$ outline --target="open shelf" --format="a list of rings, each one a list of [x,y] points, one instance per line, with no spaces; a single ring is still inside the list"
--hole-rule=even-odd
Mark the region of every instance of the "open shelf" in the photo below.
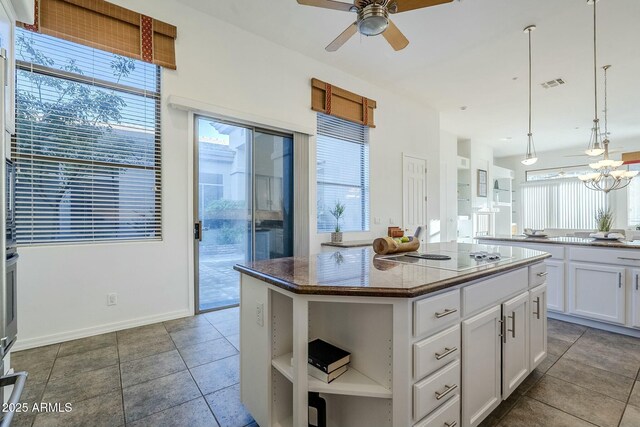
[[[330,383],[326,383],[311,376],[308,376],[308,390],[311,392],[368,397],[381,398],[392,398],[392,391],[386,388],[350,366],[345,373]],[[286,378],[291,382],[293,378],[293,370],[291,363],[292,353],[277,357],[272,360],[272,366],[276,369]]]
[[[293,418],[291,417],[286,418],[286,419],[278,421],[274,423],[274,427],[293,427]]]

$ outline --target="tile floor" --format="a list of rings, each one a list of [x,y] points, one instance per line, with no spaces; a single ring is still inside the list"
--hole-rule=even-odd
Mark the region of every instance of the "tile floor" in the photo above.
[[[640,339],[625,336],[549,319],[548,330],[548,357],[521,385],[512,396],[505,401],[482,423],[481,427],[594,427],[640,427]]]
[[[19,413],[14,419],[13,426],[61,427],[136,426],[238,427],[257,426],[239,401],[239,310],[235,308],[101,335],[20,352],[12,353],[12,366],[17,370],[27,370],[29,374],[22,401],[29,403],[30,408],[34,402],[71,402],[74,410],[68,413]]]
[[[16,416],[13,426],[84,426],[113,426],[258,427],[239,401],[238,312],[236,308],[14,353],[11,362],[17,370],[27,370],[30,374],[23,397],[23,402],[72,402],[74,410],[69,413],[23,413]],[[549,319],[549,356],[525,381],[509,399],[504,402],[482,423],[482,427],[573,427],[590,426],[613,427],[640,427],[640,340]]]

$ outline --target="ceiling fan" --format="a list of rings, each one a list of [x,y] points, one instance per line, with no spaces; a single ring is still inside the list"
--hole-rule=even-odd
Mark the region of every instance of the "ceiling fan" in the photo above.
[[[366,36],[375,36],[381,34],[396,51],[403,49],[409,44],[408,40],[390,19],[388,15],[452,2],[454,0],[354,0],[353,4],[332,0],[297,0],[299,4],[349,12],[357,12],[357,20],[352,24],[324,49],[330,52],[336,51],[354,35],[358,32]]]

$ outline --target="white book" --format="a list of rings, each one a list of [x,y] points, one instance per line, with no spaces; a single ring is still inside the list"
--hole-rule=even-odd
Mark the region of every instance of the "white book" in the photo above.
[[[331,382],[343,374],[348,370],[348,365],[344,365],[329,373],[326,373],[312,365],[308,364],[308,374],[315,378],[327,383]]]

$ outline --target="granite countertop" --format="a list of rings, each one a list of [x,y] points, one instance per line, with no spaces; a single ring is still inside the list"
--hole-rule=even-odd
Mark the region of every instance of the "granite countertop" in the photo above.
[[[437,291],[539,262],[551,256],[547,253],[525,248],[502,246],[468,244],[451,242],[431,244],[421,248],[421,252],[436,253],[455,252],[462,258],[468,258],[471,251],[501,252],[503,259],[495,263],[478,265],[463,271],[453,271],[398,262],[375,254],[371,247],[346,249],[333,252],[325,252],[307,257],[293,257],[259,261],[234,266],[235,270],[297,294],[391,297],[411,298]]]
[[[337,243],[331,242],[325,242],[321,243],[321,246],[325,246],[341,248],[351,248],[371,246],[373,245],[373,239],[367,240],[361,240],[345,241]]]
[[[624,240],[602,241],[591,238],[571,237],[551,237],[547,238],[535,237],[529,237],[522,235],[518,235],[514,236],[479,237],[477,237],[476,240],[503,242],[541,243],[548,244],[573,245],[595,247],[617,248],[630,249],[640,249],[640,240],[628,241]]]

